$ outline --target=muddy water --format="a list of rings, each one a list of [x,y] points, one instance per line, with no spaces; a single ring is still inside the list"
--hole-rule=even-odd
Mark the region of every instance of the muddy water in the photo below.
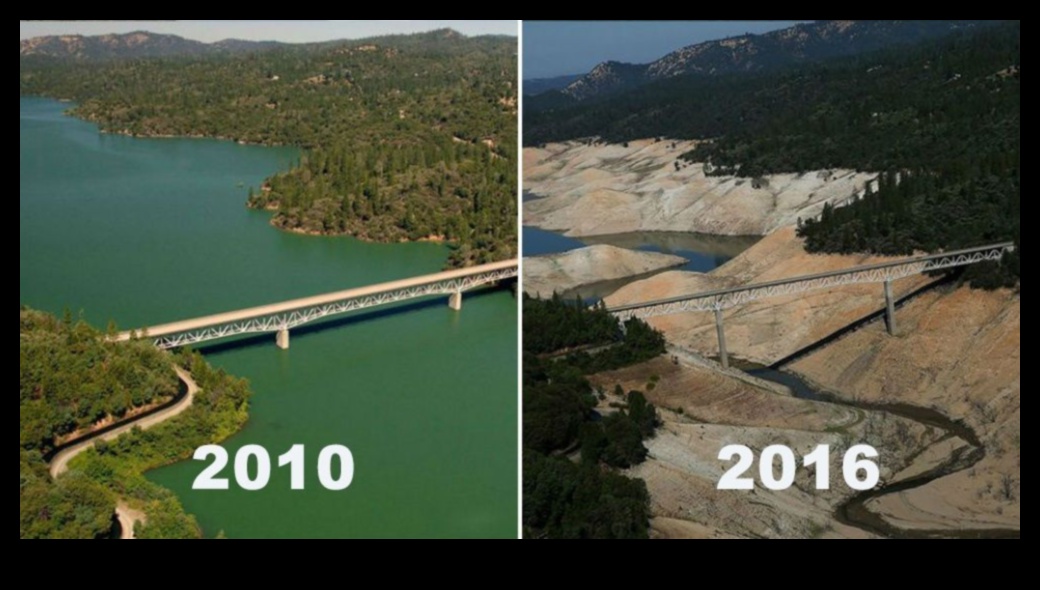
[[[883,483],[879,488],[858,493],[839,505],[834,516],[840,522],[879,536],[891,538],[1020,538],[1020,529],[945,529],[941,530],[905,529],[894,526],[865,507],[873,499],[919,487],[945,476],[972,467],[985,456],[985,450],[976,433],[965,422],[953,420],[938,411],[908,404],[881,404],[847,400],[815,385],[793,373],[773,369],[741,360],[736,366],[753,376],[787,386],[795,397],[820,402],[837,404],[865,410],[884,412],[914,421],[939,430],[945,433],[936,442],[955,436],[967,442],[971,447],[957,449],[941,465],[917,476],[894,483]]]

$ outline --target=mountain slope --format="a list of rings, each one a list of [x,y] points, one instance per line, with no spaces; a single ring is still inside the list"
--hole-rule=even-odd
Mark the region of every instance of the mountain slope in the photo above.
[[[552,90],[562,90],[583,76],[580,74],[573,74],[546,78],[533,78],[524,80],[523,92],[525,96],[534,96]]]
[[[225,53],[237,53],[274,48],[282,44],[274,42],[258,42],[230,39],[208,44],[176,36],[137,31],[125,34],[112,34],[96,36],[69,35],[37,37],[20,41],[20,57],[39,57],[87,61],[182,56],[195,56]]]
[[[884,173],[877,189],[850,205],[837,208],[825,207],[818,219],[804,219],[800,231],[809,251],[837,253],[867,252],[890,255],[961,248],[1009,240],[1020,242],[1020,22],[1015,21],[922,43],[913,48],[894,48],[776,72],[680,76],[599,100],[525,115],[524,142],[529,145],[583,138],[586,145],[595,145],[593,138],[619,143],[647,137],[701,140],[673,166],[680,172],[687,162],[702,163],[706,175],[754,178],[783,172],[803,175],[807,172],[840,168]],[[978,287],[1015,286],[1021,273],[1018,250],[1001,264],[975,265],[964,275]]]
[[[169,59],[64,60],[20,59],[20,93],[73,99],[72,114],[96,122],[102,131],[138,136],[184,136],[225,138],[247,143],[300,146],[305,152],[296,166],[255,188],[248,205],[271,211],[275,227],[303,233],[347,235],[380,242],[429,239],[453,243],[450,265],[459,266],[512,258],[516,255],[517,62],[515,37],[467,37],[446,28],[426,33],[284,47],[256,53],[217,54]]]
[[[954,31],[968,29],[984,25],[985,21],[942,20],[934,21],[847,21],[817,21],[759,35],[750,34],[691,45],[673,52],[650,64],[629,64],[611,61],[599,64],[591,71],[565,88],[562,93],[578,101],[596,98],[634,88],[643,84],[688,74],[717,74],[760,71],[871,51],[894,45],[911,43],[944,35]]]

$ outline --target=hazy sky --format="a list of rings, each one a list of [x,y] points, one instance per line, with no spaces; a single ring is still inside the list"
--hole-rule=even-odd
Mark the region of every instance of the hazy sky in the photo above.
[[[448,27],[468,35],[496,34],[517,35],[517,21],[513,20],[387,20],[365,21],[335,20],[291,21],[198,20],[194,21],[54,21],[20,22],[20,40],[41,35],[72,34],[93,35],[130,32],[140,30],[177,35],[206,42],[211,42],[229,38],[253,40],[275,40],[289,42],[305,42],[367,37],[387,34],[419,32]]]
[[[635,63],[651,62],[676,49],[703,41],[747,33],[761,33],[788,27],[801,21],[608,21],[581,22],[561,21],[525,21],[523,25],[523,74],[526,79],[585,73],[600,62],[611,60]]]

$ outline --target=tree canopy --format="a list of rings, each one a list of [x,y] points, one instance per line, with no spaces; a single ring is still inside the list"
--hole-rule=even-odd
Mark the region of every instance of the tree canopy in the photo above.
[[[223,440],[240,429],[247,419],[249,384],[212,368],[197,354],[183,353],[178,357],[159,350],[147,341],[114,342],[82,321],[73,321],[69,313],[61,320],[44,313],[22,308],[20,317],[20,538],[101,538],[109,535],[113,527],[113,513],[117,497],[144,509],[149,521],[135,532],[139,538],[195,538],[202,534],[194,518],[186,513],[174,494],[144,479],[145,471],[189,457],[198,446]],[[190,371],[201,390],[187,411],[146,431],[134,429],[110,442],[100,442],[71,461],[67,472],[54,481],[48,473],[47,459],[68,434],[75,440],[90,433],[93,427],[107,424],[149,404],[167,400],[177,392],[178,380],[172,366],[178,362]]]
[[[525,105],[524,142],[530,145],[559,140],[595,137],[618,143],[638,138],[663,137],[704,140],[681,159],[703,163],[707,174],[755,177],[775,173],[796,173],[841,168],[880,173],[882,182],[865,198],[846,206],[826,211],[822,219],[806,220],[800,231],[812,251],[905,254],[917,249],[931,251],[1020,239],[1020,22],[1015,21],[924,43],[765,74],[690,75],[677,77],[587,104],[561,104],[548,98]],[[1020,280],[1018,252],[999,264],[979,265],[966,275],[977,287],[1011,286]]]
[[[602,308],[588,309],[580,302],[566,302],[557,297],[547,300],[524,297],[523,449],[524,453],[523,495],[525,536],[573,538],[640,538],[648,535],[649,497],[644,482],[612,472],[641,463],[648,455],[643,440],[652,436],[658,424],[656,411],[640,392],[631,392],[623,398],[626,403],[603,416],[596,412],[596,397],[585,375],[647,360],[664,352],[664,337],[639,320],[631,320],[622,331],[616,320]],[[566,456],[580,450],[580,460],[574,461]],[[598,346],[594,352],[587,350],[589,344]]]
[[[429,33],[343,42],[289,46],[247,53],[78,62],[35,56],[20,59],[20,92],[76,100],[72,114],[96,122],[104,131],[144,136],[191,136],[224,138],[251,143],[298,146],[306,150],[297,165],[255,187],[248,205],[273,211],[273,224],[284,229],[317,234],[344,234],[375,241],[443,239],[455,245],[450,264],[460,266],[516,257],[517,40],[506,37],[465,37],[449,29]]]

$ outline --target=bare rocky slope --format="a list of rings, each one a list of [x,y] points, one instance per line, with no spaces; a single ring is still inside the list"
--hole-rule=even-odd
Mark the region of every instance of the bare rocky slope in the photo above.
[[[940,435],[912,421],[882,413],[793,398],[764,389],[683,358],[674,362],[662,357],[646,363],[593,376],[592,382],[606,393],[599,411],[611,412],[610,404],[621,402],[611,392],[617,384],[624,390],[637,389],[647,391],[647,398],[658,407],[663,424],[648,442],[649,459],[626,472],[645,481],[651,496],[652,537],[709,538],[740,537],[795,538],[859,538],[874,535],[841,523],[834,516],[836,508],[855,492],[833,477],[841,472],[841,455],[851,443],[868,442],[885,449],[885,460],[880,466],[883,479],[890,478],[910,464],[917,448],[934,443]],[[753,491],[716,490],[721,475],[732,465],[718,460],[719,450],[729,444],[742,444],[759,451],[772,444],[785,444],[799,454],[807,454],[821,444],[832,445],[830,490],[816,490],[813,472],[799,466],[793,488],[775,492],[758,485]],[[648,379],[659,378],[654,388],[648,387]]]
[[[1020,296],[1008,291],[986,292],[961,288],[949,293],[928,293],[898,311],[900,329],[897,337],[890,337],[879,327],[858,331],[834,346],[828,347],[794,364],[793,370],[847,396],[866,401],[886,403],[908,403],[935,409],[972,427],[986,451],[984,458],[970,469],[959,471],[919,488],[884,497],[868,504],[869,508],[902,528],[1018,528],[1020,524],[1020,393]]]
[[[694,44],[674,51],[649,64],[631,64],[612,61],[601,63],[566,87],[562,93],[578,101],[629,90],[644,84],[683,75],[697,74],[706,75],[759,71],[818,61],[839,56],[863,53],[898,44],[907,44],[983,25],[986,21],[920,21],[823,20],[805,23],[759,35],[748,34]]]
[[[877,175],[843,170],[816,171],[803,174],[782,174],[754,180],[731,177],[709,177],[704,174],[703,165],[680,162],[677,157],[695,147],[695,142],[648,139],[620,144],[593,144],[570,142],[524,149],[524,189],[546,198],[524,202],[524,223],[549,230],[562,231],[571,237],[643,231],[675,231],[730,235],[765,235],[779,228],[796,224],[797,219],[817,216],[827,202],[838,203],[860,192]]]
[[[930,291],[897,310],[898,334],[890,337],[881,323],[872,324],[795,363],[790,369],[845,399],[886,404],[906,404],[929,408],[970,427],[978,437],[984,454],[979,462],[922,486],[867,502],[867,508],[899,528],[936,530],[1019,529],[1020,519],[1020,296],[1010,290],[987,292],[961,287]],[[729,351],[734,355],[768,364],[883,306],[881,285],[869,284],[762,300],[724,313]],[[628,285],[606,299],[608,306],[675,295],[725,285],[744,284],[873,262],[876,257],[808,255],[790,227],[775,232],[737,258],[709,274],[667,272]],[[735,519],[706,518],[703,510],[722,510],[728,501],[705,487],[682,501],[685,511],[699,504],[700,515],[684,517],[665,500],[684,491],[679,482],[690,476],[654,460],[635,470],[648,481],[663,530],[678,534],[688,529],[674,518],[692,520],[698,526],[742,536],[753,533]],[[670,342],[706,355],[718,354],[713,321],[707,313],[688,313],[650,319],[650,323],[664,331]],[[951,461],[968,444],[956,436],[931,445],[919,436],[917,454],[909,463],[888,453],[889,480],[903,480]],[[651,442],[651,451],[657,458],[663,446],[675,444],[686,453],[699,452],[697,443],[666,422],[664,437]],[[896,283],[897,293],[906,293],[931,279],[914,276]],[[889,450],[911,435],[904,431],[895,439],[884,438],[882,445]],[[732,417],[703,416],[706,423],[734,424]],[[678,402],[656,393],[651,397],[669,408]],[[785,415],[782,411],[764,424],[788,429],[774,422]],[[813,519],[818,525],[840,531],[835,524]],[[681,391],[694,391],[697,386],[687,384]],[[664,374],[658,388],[668,388]]]
[[[723,312],[729,353],[760,363],[770,364],[879,309],[884,305],[883,287],[879,284],[862,284],[759,300]],[[793,228],[788,227],[775,232],[721,267],[708,274],[672,271],[628,284],[604,299],[608,306],[656,300],[709,290],[829,271],[888,260],[882,257],[862,255],[811,255],[806,253]],[[714,319],[711,313],[686,313],[651,318],[650,323],[665,332],[670,342],[711,355],[718,355]],[[924,276],[913,276],[894,283],[897,296],[910,292],[932,280]]]
[[[597,282],[635,276],[684,264],[686,260],[677,256],[624,249],[608,245],[595,245],[557,254],[524,258],[523,270],[524,276],[523,280],[524,290],[532,296],[550,297],[554,291],[560,293]]]

